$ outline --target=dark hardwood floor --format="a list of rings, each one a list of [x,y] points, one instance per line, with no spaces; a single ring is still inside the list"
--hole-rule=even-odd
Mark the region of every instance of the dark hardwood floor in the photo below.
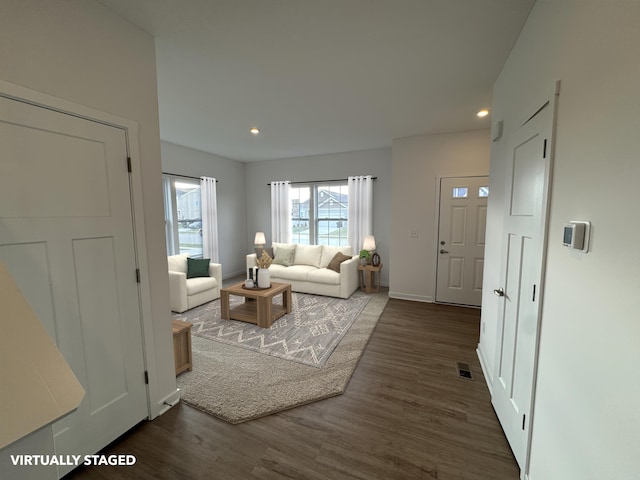
[[[103,454],[133,454],[138,462],[132,467],[82,467],[66,477],[76,479],[303,479],[316,480],[366,479],[517,480],[519,471],[490,403],[490,398],[475,351],[479,329],[479,310],[390,299],[345,393],[339,396],[238,425],[231,425],[180,403],[152,422],[143,422],[105,450]],[[457,362],[470,364],[473,380],[458,377]]]

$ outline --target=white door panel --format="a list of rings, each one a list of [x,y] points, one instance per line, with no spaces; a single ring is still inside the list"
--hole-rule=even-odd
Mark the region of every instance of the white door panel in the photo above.
[[[475,238],[476,246],[481,247],[485,247],[486,229],[487,209],[487,205],[477,206],[477,221],[476,225]]]
[[[450,237],[450,245],[460,246],[464,246],[467,238],[466,232],[467,220],[467,205],[461,205],[457,206],[453,205],[450,210],[451,213],[449,239]]]
[[[474,282],[473,286],[474,290],[482,290],[483,282],[484,260],[483,258],[474,258],[474,272],[473,276]]]
[[[488,177],[460,177],[456,178],[442,178],[441,183],[437,273],[436,286],[436,301],[446,303],[476,306],[481,306],[482,286],[482,272],[484,256],[487,198],[486,193],[488,185]]]
[[[54,425],[56,454],[91,454],[99,450],[147,416],[147,407],[138,287],[135,274],[136,264],[125,132],[121,129],[17,101],[0,97],[0,146],[3,158],[0,164],[0,259],[6,263],[28,300],[87,392],[78,410]],[[61,476],[68,470],[60,468]]]
[[[540,300],[546,232],[546,215],[551,164],[549,148],[553,124],[553,107],[549,102],[511,137],[510,161],[506,165],[507,182],[503,229],[503,251],[501,271],[502,284],[495,291],[501,295],[502,304],[499,315],[495,381],[492,395],[492,402],[516,459],[524,471],[528,454],[539,328]]]

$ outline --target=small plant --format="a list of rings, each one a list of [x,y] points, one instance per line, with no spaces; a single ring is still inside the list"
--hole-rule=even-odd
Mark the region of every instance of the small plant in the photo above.
[[[363,249],[359,251],[359,256],[361,263],[366,264],[370,263],[371,255],[369,251],[364,249]]]
[[[272,263],[273,260],[265,250],[263,250],[261,255],[256,261],[257,266],[260,268],[268,269]]]

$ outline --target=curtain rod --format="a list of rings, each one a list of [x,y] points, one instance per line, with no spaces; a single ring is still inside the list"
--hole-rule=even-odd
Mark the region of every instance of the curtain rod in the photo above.
[[[162,172],[163,175],[168,175],[176,177],[185,178],[191,179],[200,180],[200,177],[198,177],[183,175],[165,172]],[[216,180],[216,184],[218,182],[217,178]]]
[[[315,180],[305,181],[289,182],[293,185],[294,184],[301,184],[318,183],[339,182],[346,181],[349,179],[334,179],[332,180]],[[372,180],[377,180],[378,177],[372,177]],[[268,186],[271,186],[271,182],[267,183]]]

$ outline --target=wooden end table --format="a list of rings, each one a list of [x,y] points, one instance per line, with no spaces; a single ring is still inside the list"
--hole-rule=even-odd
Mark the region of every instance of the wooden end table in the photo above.
[[[244,288],[244,281],[227,288],[220,289],[221,299],[221,318],[227,320],[231,319],[253,323],[262,328],[269,328],[275,320],[292,311],[291,290],[291,284],[278,283],[272,282],[271,287],[267,289],[250,289]],[[240,296],[245,298],[245,303],[230,309],[229,300],[230,295]],[[273,298],[280,294],[282,295],[282,306],[273,304]]]
[[[192,371],[192,366],[191,332],[192,325],[191,323],[179,320],[172,320],[172,326],[174,350],[174,356],[176,376],[185,371]]]
[[[358,268],[360,280],[360,288],[368,294],[372,293],[378,293],[380,288],[380,280],[381,270],[383,266],[382,264],[376,266],[370,265],[358,265]],[[377,283],[374,282],[376,274],[377,272]]]

